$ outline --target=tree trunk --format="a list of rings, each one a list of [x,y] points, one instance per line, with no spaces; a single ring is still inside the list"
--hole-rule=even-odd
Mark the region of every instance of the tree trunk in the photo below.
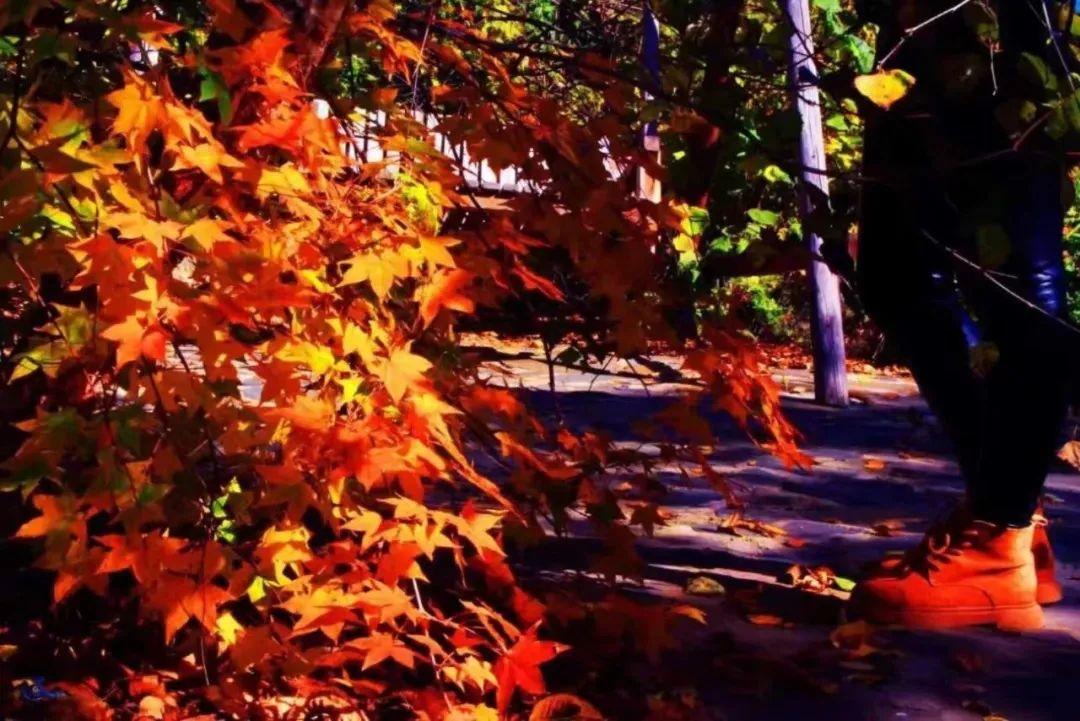
[[[660,69],[659,24],[648,2],[643,3],[641,61],[650,90],[654,91],[659,90],[661,82]],[[648,167],[642,166],[637,168],[636,181],[637,196],[658,204],[662,198],[662,188],[660,179],[652,174]],[[661,159],[660,138],[656,122],[648,121],[642,129],[643,149],[659,166]],[[652,98],[652,92],[646,92],[645,97],[647,101]]]
[[[801,122],[799,149],[800,171],[799,206],[807,247],[811,255],[809,276],[812,294],[811,325],[814,365],[815,395],[817,402],[833,406],[846,406],[848,401],[841,299],[838,278],[820,258],[821,237],[808,230],[817,203],[828,203],[828,184],[816,68],[813,58],[813,46],[808,0],[784,0],[784,7],[791,24],[790,51],[790,83],[793,100]]]

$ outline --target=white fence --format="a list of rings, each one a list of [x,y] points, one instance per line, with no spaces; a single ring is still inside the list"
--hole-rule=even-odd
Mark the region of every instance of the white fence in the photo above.
[[[445,134],[439,131],[439,116],[415,109],[412,113],[415,120],[428,129],[430,142],[434,148],[452,159],[458,167],[464,184],[468,189],[484,194],[508,195],[521,194],[541,194],[544,188],[535,181],[527,179],[521,169],[513,166],[497,170],[484,160],[474,159],[465,144],[453,144]],[[349,128],[344,130],[346,154],[360,162],[365,163],[386,162],[386,174],[391,175],[397,172],[396,160],[398,152],[384,149],[380,141],[380,130],[387,125],[387,113],[381,110],[365,113],[363,121],[351,123]],[[622,166],[604,152],[604,164],[611,180],[617,181],[626,177],[631,168]],[[316,111],[322,117],[329,116],[329,108],[325,101],[316,100]]]

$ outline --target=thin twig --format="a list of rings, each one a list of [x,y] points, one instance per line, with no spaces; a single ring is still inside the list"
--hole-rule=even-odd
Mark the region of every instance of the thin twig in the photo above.
[[[971,0],[962,0],[956,4],[909,28],[903,30],[900,40],[878,61],[877,65],[879,69],[884,68],[885,64],[892,58],[911,37],[928,26],[949,15],[958,11],[971,2]]]
[[[1057,40],[1049,15],[1046,2],[1039,2],[1042,12],[1042,17],[1039,18],[1043,23],[1048,35],[1050,43],[1062,68],[1067,83],[1072,92],[1076,91],[1071,75],[1069,66]],[[1071,0],[1070,5],[1075,5],[1075,0]]]
[[[953,260],[981,277],[991,285],[1010,298],[1071,335],[1080,336],[1080,328],[1057,316],[1050,313],[1003,283],[984,267],[940,241],[924,229],[920,229],[921,234],[938,249],[950,256]]]

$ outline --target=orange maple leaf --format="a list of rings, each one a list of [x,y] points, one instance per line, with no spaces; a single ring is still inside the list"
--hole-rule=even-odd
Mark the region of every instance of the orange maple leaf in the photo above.
[[[145,327],[135,315],[131,315],[121,322],[111,326],[100,333],[103,338],[120,343],[117,352],[117,368],[121,368],[129,362],[137,360],[142,357],[157,361],[165,360],[167,337],[166,333],[158,326]]]
[[[177,631],[193,618],[208,631],[213,631],[217,622],[219,606],[233,599],[228,590],[211,583],[198,584],[185,576],[167,576],[156,588],[151,602],[162,614],[164,622],[164,635],[166,643],[170,643]]]
[[[416,297],[420,304],[420,314],[425,327],[431,323],[443,308],[468,313],[475,311],[475,305],[472,299],[461,292],[471,282],[473,275],[465,270],[440,271],[429,285],[422,286],[417,290]]]
[[[385,660],[390,659],[410,669],[415,666],[415,653],[393,636],[385,633],[376,633],[371,636],[350,641],[347,646],[365,651],[362,670],[366,670],[380,663]]]
[[[43,514],[28,521],[19,528],[14,537],[31,538],[43,536],[67,528],[73,518],[74,507],[71,498],[52,495],[38,495],[33,497],[32,504]]]
[[[310,431],[327,431],[334,425],[334,407],[320,399],[302,396],[293,403],[292,407],[268,410],[265,414],[272,418],[280,418],[290,421],[294,427]]]
[[[388,553],[383,556],[379,563],[376,574],[379,579],[389,585],[395,584],[403,578],[425,578],[415,560],[424,552],[417,543],[396,543],[391,545]]]
[[[509,651],[499,659],[495,667],[495,674],[498,680],[497,705],[500,713],[505,713],[516,689],[520,688],[525,692],[533,694],[542,694],[547,691],[539,666],[566,650],[567,646],[555,642],[539,640],[536,635],[539,623],[524,633]]]

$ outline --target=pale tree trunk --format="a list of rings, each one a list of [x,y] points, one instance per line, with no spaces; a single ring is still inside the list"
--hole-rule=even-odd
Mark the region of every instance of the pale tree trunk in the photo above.
[[[643,3],[642,28],[642,41],[641,62],[651,91],[659,90],[661,81],[660,69],[659,25],[648,1]],[[637,196],[658,204],[662,198],[662,187],[660,179],[652,175],[647,167],[639,167],[637,170],[636,189]],[[660,138],[655,121],[646,122],[642,130],[643,148],[658,165],[661,158]],[[652,98],[652,93],[646,91],[645,96],[647,100]]]
[[[791,23],[790,52],[790,82],[795,106],[801,122],[799,149],[800,172],[799,193],[799,209],[804,228],[805,242],[812,257],[808,271],[812,296],[811,325],[814,365],[815,397],[819,403],[834,406],[847,406],[848,400],[841,299],[838,278],[821,260],[821,237],[807,229],[816,206],[828,202],[828,184],[816,66],[813,59],[813,46],[808,0],[784,0],[783,5]]]

